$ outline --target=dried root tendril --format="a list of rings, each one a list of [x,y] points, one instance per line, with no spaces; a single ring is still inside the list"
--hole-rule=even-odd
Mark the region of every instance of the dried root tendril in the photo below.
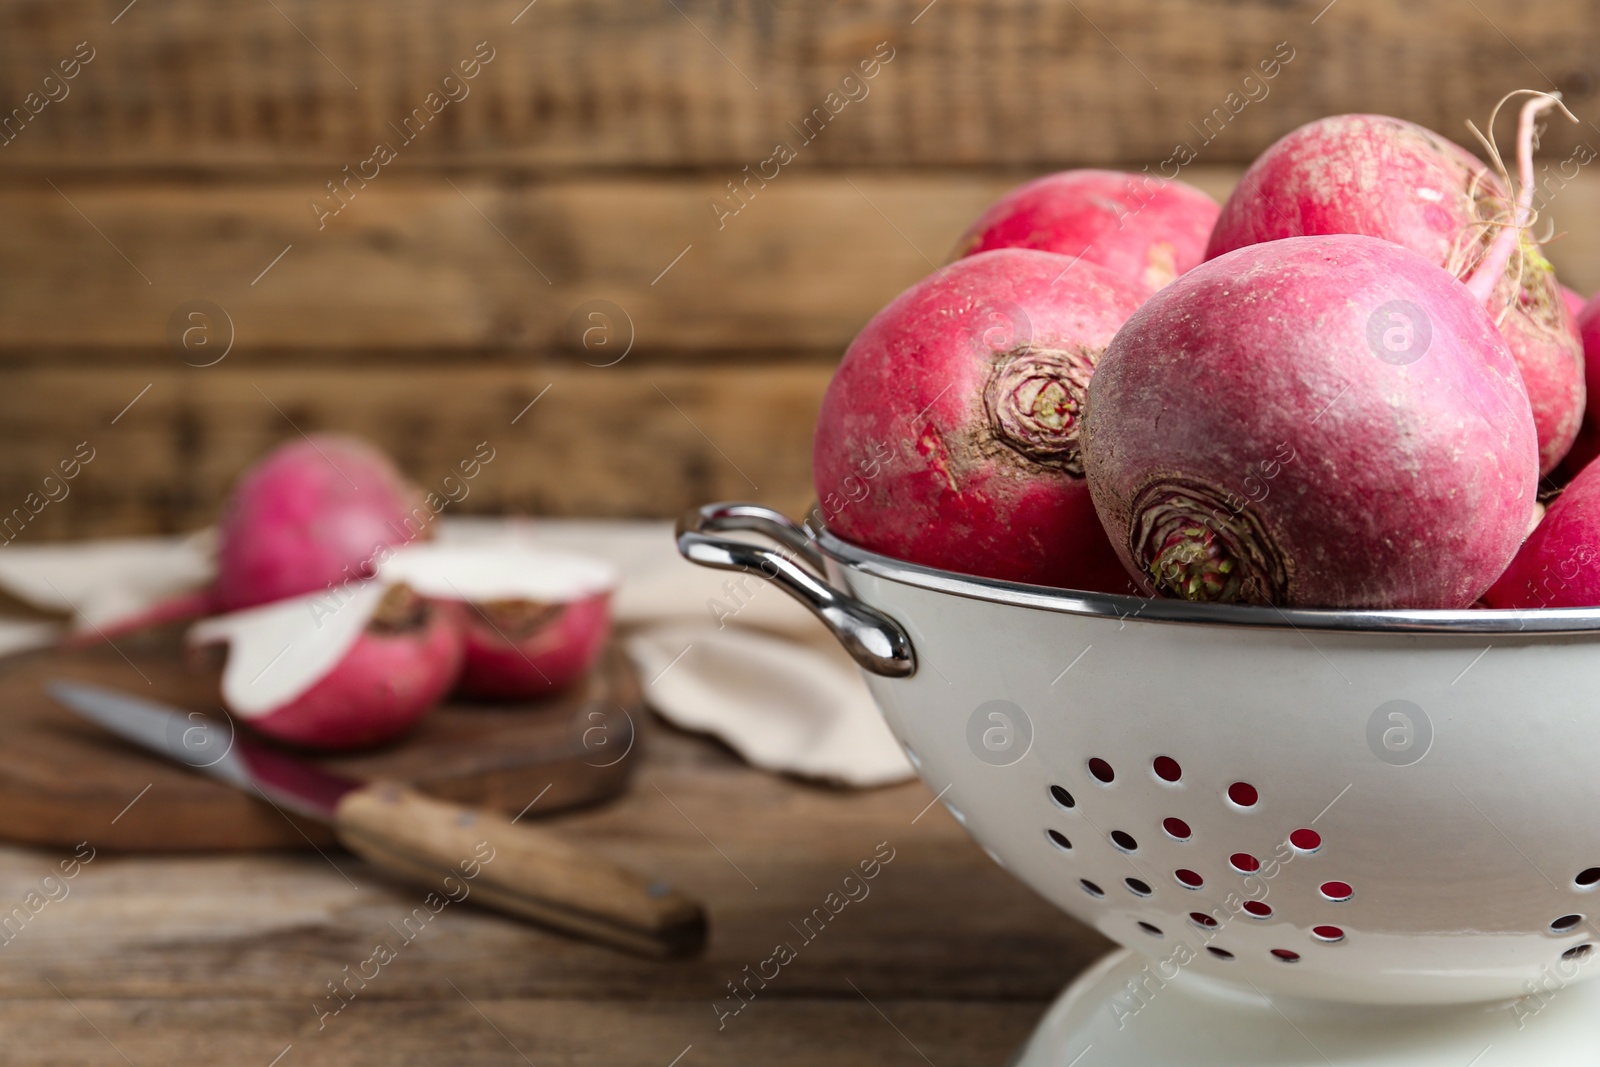
[[[1487,127],[1491,131],[1502,107],[1515,96],[1530,96],[1519,116],[1517,140],[1518,181],[1514,184],[1507,165],[1495,141],[1469,120],[1468,127],[1484,146],[1493,169],[1508,190],[1517,189],[1514,203],[1501,207],[1498,198],[1478,195],[1476,179],[1470,189],[1482,215],[1485,204],[1495,205],[1490,214],[1481,224],[1483,238],[1498,229],[1492,241],[1479,241],[1483,251],[1466,276],[1456,272],[1480,300],[1487,304],[1503,275],[1513,275],[1513,294],[1520,294],[1528,264],[1528,244],[1537,215],[1533,208],[1534,175],[1533,154],[1538,142],[1538,115],[1552,106],[1558,107],[1571,121],[1578,122],[1576,116],[1561,102],[1560,95],[1530,90],[1519,90],[1502,97],[1491,113]],[[1499,310],[1497,320],[1503,317],[1510,304]],[[1452,252],[1452,267],[1456,257]]]

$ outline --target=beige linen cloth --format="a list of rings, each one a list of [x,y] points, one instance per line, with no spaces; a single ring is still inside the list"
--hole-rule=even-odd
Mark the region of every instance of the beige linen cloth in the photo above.
[[[717,736],[757,767],[857,787],[869,787],[909,779],[913,770],[880,717],[855,665],[807,610],[759,576],[703,569],[681,560],[673,544],[670,522],[445,518],[438,525],[438,540],[461,545],[524,542],[607,559],[622,577],[613,603],[618,635],[636,665],[649,706],[676,726]],[[30,546],[12,543],[0,551],[0,589],[16,601],[71,620],[67,625],[82,629],[105,626],[172,595],[203,586],[211,576],[209,532],[186,536]],[[0,656],[49,644],[63,626],[14,616],[0,619]]]

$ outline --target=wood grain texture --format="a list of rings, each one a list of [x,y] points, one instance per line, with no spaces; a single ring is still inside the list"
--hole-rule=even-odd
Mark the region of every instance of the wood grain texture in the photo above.
[[[681,1064],[922,1064],[918,1048],[942,1067],[997,1064],[1027,1035],[1050,997],[1110,946],[1099,935],[1052,909],[989,860],[942,807],[920,783],[850,794],[801,784],[748,769],[713,745],[664,728],[654,737],[639,785],[614,804],[546,824],[551,832],[692,890],[709,905],[712,936],[703,958],[648,962],[552,935],[489,913],[451,904],[404,944],[394,929],[421,904],[422,894],[394,885],[349,856],[120,857],[99,853],[2,950],[0,1022],[8,1064],[38,1067],[123,1062],[116,1049],[142,1067],[202,1063],[269,1063],[293,1044],[282,1065],[513,1065],[663,1067],[692,1044]],[[805,943],[790,929],[883,843],[895,851],[864,896]],[[782,939],[798,945],[797,959],[721,1029],[714,1004]],[[0,905],[11,906],[55,869],[60,856],[0,846]],[[339,1012],[328,987],[361,968],[380,941],[399,949],[365,986],[351,981]]]
[[[126,0],[8,0],[0,9],[0,101],[20,103],[80,40],[97,50],[62,101],[46,105],[4,152],[8,165],[40,171],[137,167],[244,171],[290,165],[335,171],[362,158],[484,41],[496,57],[402,152],[399,167],[719,167],[736,171],[763,159],[885,41],[895,56],[801,151],[795,165],[1049,165],[1162,160],[1216,109],[1238,110],[1203,149],[1210,162],[1244,162],[1288,128],[1325,114],[1372,110],[1404,116],[1454,135],[1513,87],[1562,88],[1591,113],[1597,71],[1589,44],[1600,30],[1600,12],[1580,0],[1385,3],[1381,0],[1343,0],[1325,14],[1326,0],[1089,0],[1073,5],[1027,0],[855,0],[685,0],[671,5],[605,0],[488,1],[412,0],[386,5],[381,19],[353,0],[216,6],[201,0],[139,5],[119,16]],[[1256,102],[1240,107],[1228,95],[1252,91],[1242,80],[1285,41],[1296,56]],[[1558,151],[1574,134],[1561,130],[1552,146]]]
[[[721,229],[709,205],[717,189],[702,178],[566,180],[544,182],[398,177],[372,183],[321,231],[305,205],[315,186],[291,178],[265,183],[65,182],[0,186],[0,323],[0,363],[134,359],[174,367],[208,363],[234,341],[222,366],[273,364],[288,355],[369,363],[382,357],[458,361],[554,354],[591,365],[655,356],[690,363],[710,354],[742,360],[763,352],[814,352],[833,359],[877,309],[944,261],[971,220],[1026,172],[895,174],[856,172],[786,175],[759,191]],[[1586,293],[1600,287],[1600,176],[1584,171],[1568,184],[1548,183],[1542,217],[1562,235],[1549,248],[1564,277]],[[175,309],[193,299],[210,299],[227,313],[193,333],[188,349],[171,325]],[[1237,180],[1238,169],[1195,167],[1185,176],[1221,198]]]
[[[311,848],[332,844],[332,830],[316,821],[291,818],[258,798],[131,745],[61,706],[45,694],[45,685],[63,678],[100,685],[212,716],[183,726],[211,725],[220,739],[234,736],[218,714],[219,659],[183,655],[177,633],[119,637],[117,645],[65,652],[45,651],[0,661],[0,839],[62,849],[88,839],[104,850],[181,852]],[[360,753],[301,757],[359,781],[380,778],[408,783],[435,796],[514,815],[539,798],[527,821],[609,798],[624,787],[638,757],[632,748],[633,724],[643,716],[638,679],[619,649],[611,649],[593,674],[572,690],[539,704],[489,706],[451,701],[433,712],[399,743]],[[595,750],[603,740],[617,742],[604,756]]]
[[[68,499],[45,507],[23,534],[32,538],[182,531],[208,523],[237,475],[271,446],[300,430],[337,429],[371,437],[429,486],[487,439],[498,455],[459,512],[667,517],[711,499],[751,498],[798,513],[808,505],[810,432],[832,365],[852,335],[887,299],[926,273],[980,208],[1022,175],[797,175],[769,187],[719,234],[694,179],[462,185],[517,246],[546,258],[555,286],[547,285],[455,189],[413,179],[377,189],[319,237],[277,185],[71,185],[73,200],[161,284],[149,286],[55,191],[0,190],[0,204],[27,202],[18,225],[0,229],[0,309],[9,329],[0,339],[0,514],[11,512],[80,441],[99,451]],[[1600,286],[1600,178],[1585,173],[1550,197],[1545,215],[1561,234],[1548,248],[1566,280],[1587,294]],[[221,363],[204,367],[217,348],[168,346],[167,321],[179,303],[204,295],[230,314],[237,342]],[[1226,195],[1238,171],[1211,167],[1189,175],[1215,195]],[[255,285],[249,282],[289,243],[295,247]]]
[[[356,1004],[320,1031],[308,1008],[300,1003],[248,1003],[199,999],[186,1003],[152,999],[104,1001],[73,997],[70,1005],[43,986],[50,999],[16,1000],[0,1007],[0,1031],[8,1036],[8,1067],[82,1067],[87,1064],[121,1064],[118,1049],[139,1067],[235,1063],[265,1065],[292,1045],[282,1063],[318,1067],[519,1067],[526,1062],[545,1067],[663,1067],[686,1051],[681,1064],[780,1067],[908,1067],[924,1063],[920,1050],[940,1067],[996,1067],[1029,1035],[1043,1004],[906,1000],[876,996],[870,1005],[840,980],[840,989],[855,1000],[790,1000],[761,1005],[759,1014],[719,1031],[704,1004],[646,1002],[623,1005],[587,1000],[528,1000],[489,994],[462,998],[443,979],[459,982],[460,970],[439,975],[440,1000]]]
[[[8,515],[80,441],[96,451],[61,501],[46,503],[17,536],[18,544],[62,537],[187,530],[210,523],[238,475],[274,445],[317,429],[358,433],[385,448],[422,487],[443,492],[442,479],[486,441],[494,455],[446,514],[669,516],[709,500],[739,498],[762,501],[799,515],[810,501],[810,437],[830,366],[815,362],[688,367],[629,362],[602,368],[536,362],[382,367],[296,365],[287,367],[56,368],[46,365],[11,369],[0,392],[0,486]]]
[[[721,230],[710,206],[717,184],[704,178],[572,180],[545,183],[386,176],[359,192],[322,230],[307,206],[319,187],[305,178],[231,184],[149,181],[28,183],[0,188],[1,350],[14,358],[38,357],[42,350],[135,349],[199,365],[223,348],[175,350],[168,321],[179,304],[202,297],[222,306],[234,326],[230,364],[296,350],[340,350],[368,358],[390,351],[418,358],[450,353],[563,351],[594,365],[612,361],[630,338],[637,353],[838,349],[889,299],[943,262],[969,222],[1013,182],[1012,176],[883,176],[857,172],[830,176],[786,175],[760,191]],[[617,306],[610,333],[583,333],[596,323],[579,310],[597,299]]]
[[[540,824],[554,834],[685,889],[706,903],[712,933],[703,957],[669,964],[637,960],[480,910],[446,907],[337,1021],[361,1019],[378,1002],[454,999],[446,975],[470,998],[585,999],[616,1003],[619,1018],[645,1001],[681,1001],[715,1033],[712,1001],[728,995],[726,984],[771,955],[778,941],[792,941],[799,953],[762,995],[766,1001],[855,998],[844,976],[870,998],[1042,1002],[1109,946],[1101,936],[1053,909],[990,861],[940,805],[923,785],[912,784],[864,792],[844,792],[801,784],[751,770],[709,744],[664,729],[653,732],[645,766],[631,791],[610,805]],[[216,857],[121,857],[101,852],[71,883],[70,895],[43,908],[5,948],[0,993],[6,999],[52,997],[45,974],[70,997],[289,1002],[316,1029],[311,1003],[328,995],[327,984],[364,959],[421,902],[423,894],[385,880],[373,869],[338,852]],[[805,943],[789,923],[799,923],[885,842],[894,853],[869,890]],[[0,905],[18,902],[67,854],[0,847]],[[762,999],[728,1027],[761,1027]]]

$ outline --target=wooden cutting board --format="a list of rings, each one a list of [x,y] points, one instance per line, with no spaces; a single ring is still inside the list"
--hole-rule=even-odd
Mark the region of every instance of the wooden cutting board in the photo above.
[[[319,847],[334,841],[326,826],[286,815],[265,802],[124,742],[54,703],[43,685],[57,679],[93,682],[197,712],[217,712],[220,663],[195,659],[172,640],[119,641],[118,648],[41,652],[0,662],[0,840],[64,848],[89,840],[95,848],[131,851],[229,851]],[[637,680],[621,651],[611,647],[586,681],[549,701],[520,705],[448,703],[432,712],[404,739],[381,749],[339,756],[304,754],[310,761],[352,777],[399,779],[433,795],[516,814],[533,802],[525,817],[532,818],[606,799],[623,789],[635,765],[642,704]]]

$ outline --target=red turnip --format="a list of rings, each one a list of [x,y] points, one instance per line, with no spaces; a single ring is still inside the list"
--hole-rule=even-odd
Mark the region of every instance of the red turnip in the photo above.
[[[1586,305],[1585,299],[1578,293],[1562,283],[1560,290],[1564,303],[1575,319],[1580,316]]]
[[[429,517],[421,493],[405,481],[386,456],[366,443],[350,437],[318,434],[281,446],[248,472],[234,490],[219,525],[218,573],[213,592],[213,610],[230,611],[325,589],[375,574],[375,556],[392,546],[406,542],[424,528],[417,515]]]
[[[1417,124],[1385,116],[1356,114],[1326,118],[1298,128],[1273,144],[1253,163],[1222,209],[1206,254],[1211,258],[1247,245],[1299,235],[1365,234],[1402,244],[1467,282],[1482,296],[1510,346],[1524,379],[1539,436],[1542,473],[1553,469],[1568,450],[1578,430],[1584,407],[1582,351],[1554,273],[1528,229],[1530,216],[1513,205],[1507,181],[1467,151]],[[1531,201],[1531,112],[1553,101],[1543,96],[1526,107],[1520,130],[1523,198]],[[1493,254],[1499,233],[1515,228],[1506,259]]]
[[[240,609],[339,586],[374,574],[381,557],[394,546],[428,534],[427,523],[433,517],[421,492],[408,484],[386,456],[358,438],[315,433],[279,447],[243,475],[226,504],[218,529],[217,575],[209,587],[167,599],[143,611],[64,639],[68,646],[82,646],[152,627]]]
[[[1494,608],[1555,608],[1600,606],[1600,463],[1586,466],[1551,504],[1543,520],[1536,526],[1504,573],[1484,595],[1485,604]]]
[[[1100,530],[1082,476],[1079,436],[1079,404],[1105,344],[1146,296],[1140,287],[1098,266],[1035,250],[1001,249],[966,257],[918,283],[877,314],[851,343],[824,397],[814,443],[813,474],[822,517],[836,534],[867,548],[913,562],[992,578],[1123,593],[1130,584]]]
[[[619,579],[610,565],[577,555],[519,546],[478,546],[414,545],[399,550],[382,566],[383,577],[403,582],[438,602],[450,602],[457,610],[465,641],[464,659],[456,690],[466,696],[483,699],[517,700],[542,697],[560,691],[586,674],[603,648],[610,631],[610,594]]]
[[[1600,412],[1592,401],[1600,400],[1600,296],[1583,306],[1576,318],[1577,326],[1585,357],[1585,375],[1587,395],[1591,401],[1586,407],[1582,423],[1572,447],[1562,463],[1556,475],[1557,482],[1568,482],[1600,455]]]
[[[1013,189],[988,209],[968,231],[957,248],[963,256],[1000,248],[1026,248],[1061,253],[1105,268],[1154,292],[1203,260],[1207,241],[1220,209],[1209,195],[1183,182],[1165,180],[1149,175],[1083,168],[1051,174]]]
[[[324,749],[349,749],[377,744],[402,734],[446,694],[459,674],[463,637],[452,609],[431,603],[403,585],[366,580],[319,594],[288,599],[202,621],[189,632],[192,645],[227,644],[229,649],[222,680],[222,701],[228,711],[261,733],[293,744]]]
[[[1458,608],[1471,604],[1504,569],[1528,528],[1538,476],[1537,440],[1525,392],[1509,348],[1475,294],[1438,267],[1399,245],[1361,235],[1294,238],[1248,246],[1205,263],[1152,297],[1113,339],[1090,382],[1084,446],[1088,484],[1111,541],[1148,592],[1197,600],[1346,608]]]

